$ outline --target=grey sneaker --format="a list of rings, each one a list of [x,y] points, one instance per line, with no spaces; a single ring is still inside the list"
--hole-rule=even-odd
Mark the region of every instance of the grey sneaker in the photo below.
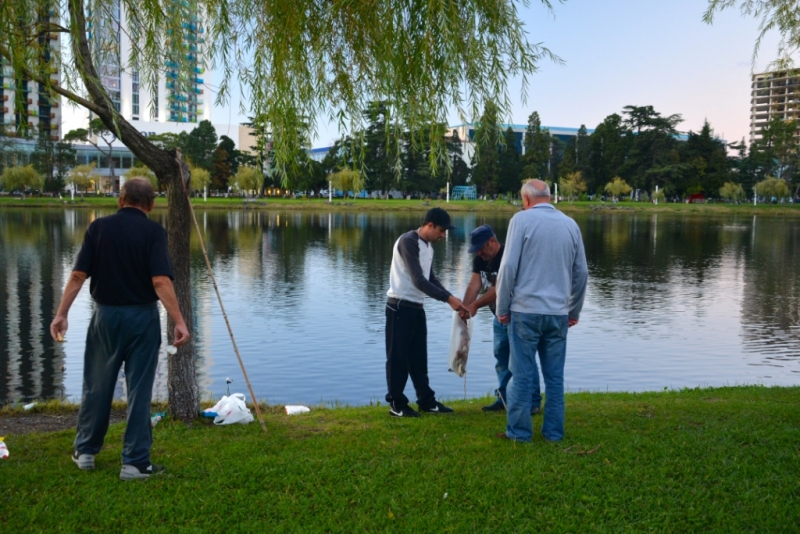
[[[531,416],[534,416],[539,415],[542,413],[541,408],[540,406],[532,406],[531,411]]]
[[[146,479],[153,475],[156,475],[164,472],[165,468],[161,465],[149,464],[149,465],[142,467],[131,465],[123,465],[120,474],[120,480],[125,480]]]
[[[95,468],[95,456],[90,454],[82,454],[77,451],[74,451],[71,457],[74,463],[82,470],[91,470]]]

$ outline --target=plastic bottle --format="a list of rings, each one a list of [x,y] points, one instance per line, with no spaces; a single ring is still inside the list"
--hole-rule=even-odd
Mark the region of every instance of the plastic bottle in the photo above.
[[[151,427],[153,427],[166,416],[166,412],[160,412],[153,414],[151,417]]]
[[[0,437],[0,459],[7,459],[9,456],[9,452],[7,447],[3,440],[4,440],[4,437]]]

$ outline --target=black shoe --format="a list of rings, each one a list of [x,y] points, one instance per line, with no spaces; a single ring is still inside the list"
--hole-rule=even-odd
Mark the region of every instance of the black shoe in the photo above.
[[[497,399],[493,404],[481,407],[483,411],[494,412],[505,411],[506,408],[501,399]]]
[[[541,408],[540,406],[532,406],[531,411],[531,416],[539,415],[542,413]]]
[[[394,407],[390,407],[390,411],[389,412],[390,416],[395,417],[418,417],[420,416],[418,412],[414,410],[409,406],[406,406],[399,409],[395,409]]]
[[[436,400],[435,404],[427,408],[420,407],[420,411],[426,413],[453,413],[454,410],[448,407],[437,401]]]
[[[150,464],[146,466],[123,465],[120,474],[120,479],[123,480],[146,479],[153,475],[159,474],[165,471],[164,466],[160,465]]]

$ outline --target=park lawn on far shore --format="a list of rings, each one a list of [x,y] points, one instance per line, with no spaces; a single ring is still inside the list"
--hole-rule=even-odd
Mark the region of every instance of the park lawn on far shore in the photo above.
[[[210,197],[206,200],[196,197],[191,200],[195,210],[233,210],[237,209],[274,210],[414,211],[423,212],[435,206],[443,207],[452,212],[496,212],[513,214],[521,209],[520,201],[496,200],[457,201],[433,200],[335,199],[331,203],[326,199],[265,197],[255,198],[229,197]],[[588,201],[567,202],[563,200],[557,204],[557,208],[567,213],[593,212],[648,213],[669,213],[712,216],[737,214],[800,217],[800,206],[795,204],[734,204],[722,203],[692,204],[663,202],[657,205],[652,203],[623,201],[616,204],[610,202]],[[47,197],[26,197],[0,196],[0,208],[102,208],[113,209],[117,207],[118,197],[87,196],[82,199],[78,197],[73,201],[66,197],[62,199]],[[156,199],[155,209],[167,209],[167,200],[162,196]]]
[[[3,495],[0,512],[4,532],[61,531],[396,532],[796,532],[800,523],[800,388],[749,386],[642,393],[568,393],[566,439],[550,444],[537,435],[531,443],[515,443],[494,437],[505,428],[505,414],[481,412],[480,407],[491,398],[451,402],[456,412],[450,415],[425,415],[417,419],[391,419],[385,406],[311,410],[310,414],[289,417],[273,406],[265,416],[268,434],[257,423],[219,428],[200,420],[189,425],[167,419],[154,428],[153,459],[166,465],[166,473],[145,481],[119,481],[119,458],[124,424],[113,424],[94,471],[79,471],[69,457],[75,431],[8,436],[10,458],[0,462]],[[541,416],[536,416],[533,428],[541,426]]]

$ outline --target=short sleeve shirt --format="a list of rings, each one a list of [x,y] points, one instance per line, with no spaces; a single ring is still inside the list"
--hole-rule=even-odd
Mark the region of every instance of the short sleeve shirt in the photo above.
[[[126,207],[119,210],[116,214],[95,220],[86,231],[83,244],[73,270],[86,273],[90,280],[90,293],[97,304],[123,306],[152,304],[158,300],[152,281],[154,276],[167,276],[174,280],[174,274],[167,247],[167,233],[161,225],[148,219],[146,214],[137,208]]]
[[[482,283],[481,293],[485,293],[488,289],[496,284],[497,276],[505,247],[501,245],[498,252],[491,262],[484,261],[480,256],[476,255],[473,260],[473,273],[480,274]],[[495,302],[493,302],[488,306],[494,314],[496,311]]]

